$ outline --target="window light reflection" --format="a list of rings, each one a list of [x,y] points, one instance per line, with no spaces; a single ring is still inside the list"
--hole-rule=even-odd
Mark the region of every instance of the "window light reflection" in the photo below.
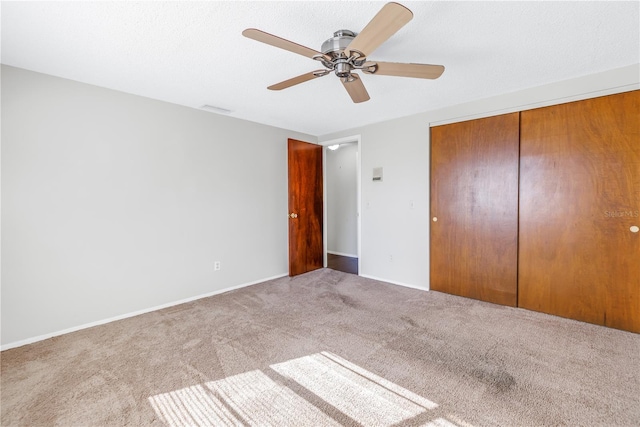
[[[258,425],[262,426],[307,425],[339,426],[346,419],[365,425],[389,426],[411,419],[427,417],[427,422],[421,425],[433,427],[455,427],[456,425],[443,418],[427,412],[439,406],[435,403],[329,352],[322,352],[272,365],[265,371],[256,370],[201,384],[149,397],[149,401],[155,412],[165,424],[172,427],[201,426],[237,426]]]

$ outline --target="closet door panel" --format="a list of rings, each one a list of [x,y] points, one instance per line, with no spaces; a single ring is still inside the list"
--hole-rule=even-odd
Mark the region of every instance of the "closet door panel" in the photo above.
[[[431,215],[430,260],[430,289],[514,307],[517,301],[517,225],[518,189],[519,113],[498,116],[435,127],[431,128]]]
[[[632,233],[632,226],[640,226],[640,90],[620,94],[521,112],[520,206],[519,211],[519,273],[518,306],[533,310],[640,333],[640,233]]]

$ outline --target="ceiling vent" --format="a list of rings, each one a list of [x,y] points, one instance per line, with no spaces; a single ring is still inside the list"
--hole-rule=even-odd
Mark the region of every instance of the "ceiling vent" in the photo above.
[[[225,114],[227,115],[231,113],[232,111],[228,109],[223,108],[209,105],[206,104],[202,106],[201,105],[200,109],[215,113],[221,114]]]

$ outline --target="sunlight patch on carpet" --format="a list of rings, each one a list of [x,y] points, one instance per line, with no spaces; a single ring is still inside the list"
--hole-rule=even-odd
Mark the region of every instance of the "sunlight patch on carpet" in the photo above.
[[[307,422],[311,420],[321,421],[325,424],[339,426],[338,423],[328,423],[321,411],[316,408],[287,388],[276,383],[262,372],[256,370],[228,377],[224,379],[149,397],[152,406],[165,424],[175,427],[202,425],[244,426],[248,425],[289,425]]]
[[[366,425],[391,425],[416,416],[428,410],[437,407],[437,405],[364,369],[328,352],[322,352],[270,366],[281,375],[292,379],[338,410],[360,423]]]
[[[201,384],[149,397],[150,404],[163,422],[172,427],[183,427],[195,425],[222,425],[226,426],[267,425],[307,425],[340,426],[344,420],[354,421],[363,425],[393,425],[419,416],[439,406],[435,403],[329,352],[322,352],[272,365],[266,371],[256,370]],[[428,426],[449,427],[456,425],[436,416],[422,425]]]

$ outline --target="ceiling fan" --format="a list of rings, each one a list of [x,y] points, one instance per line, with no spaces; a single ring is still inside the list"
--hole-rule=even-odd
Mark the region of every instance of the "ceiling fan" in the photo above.
[[[353,70],[360,70],[367,74],[432,79],[438,78],[444,71],[444,66],[438,65],[368,61],[366,57],[413,18],[413,12],[400,4],[391,2],[384,6],[359,34],[348,30],[340,30],[322,44],[320,52],[254,28],[245,29],[242,34],[246,37],[319,61],[325,68],[300,75],[268,87],[271,90],[281,90],[328,74],[333,71],[340,79],[354,103],[364,102],[370,98],[358,74]]]

